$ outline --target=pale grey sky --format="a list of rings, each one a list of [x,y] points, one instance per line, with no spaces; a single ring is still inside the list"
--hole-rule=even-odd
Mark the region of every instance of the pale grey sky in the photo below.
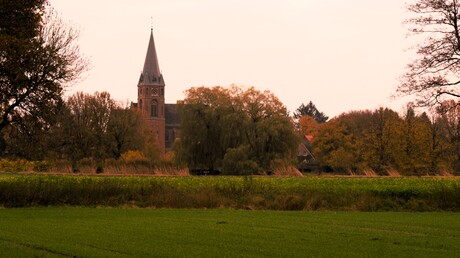
[[[91,59],[92,67],[85,80],[72,87],[72,91],[109,91],[114,99],[125,101],[136,101],[138,79],[143,66],[153,17],[154,36],[160,65],[166,84],[166,101],[171,104],[184,97],[183,91],[193,86],[227,86],[233,83],[244,86],[254,86],[258,89],[272,91],[292,112],[303,103],[312,100],[319,109],[331,117],[352,110],[374,109],[383,106],[401,111],[406,100],[393,100],[389,97],[395,93],[396,86],[411,55],[406,49],[412,45],[406,37],[407,29],[402,25],[407,14],[404,1],[398,0],[379,1],[359,0],[226,0],[131,0],[81,0],[77,1],[61,0],[50,0],[51,4],[64,20],[81,30],[79,42],[82,52]]]

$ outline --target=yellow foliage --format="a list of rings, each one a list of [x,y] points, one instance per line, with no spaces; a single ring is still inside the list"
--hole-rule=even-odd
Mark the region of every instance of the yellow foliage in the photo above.
[[[143,161],[147,161],[147,160],[146,156],[145,158],[142,152],[138,151],[129,150],[121,155],[122,160],[125,162],[129,163]]]

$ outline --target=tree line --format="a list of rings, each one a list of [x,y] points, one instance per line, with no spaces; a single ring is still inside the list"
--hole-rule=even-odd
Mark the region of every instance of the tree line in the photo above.
[[[418,175],[450,173],[454,173],[460,169],[460,109],[454,101],[447,101],[430,116],[426,113],[416,114],[413,108],[408,107],[406,112],[402,115],[388,108],[380,108],[375,110],[355,111],[344,113],[323,124],[319,124],[308,120],[300,120],[300,129],[302,134],[313,134],[312,144],[313,152],[321,170],[354,173],[361,173],[367,170],[375,171],[379,175],[387,175],[393,171],[406,175]]]
[[[415,16],[407,22],[413,25],[411,32],[417,35],[429,35],[421,44],[416,46],[418,59],[411,63],[398,88],[401,95],[416,95],[416,106],[438,107],[433,114],[417,114],[411,107],[402,115],[388,108],[347,112],[328,121],[328,116],[317,110],[312,102],[301,105],[291,118],[284,105],[269,91],[259,91],[254,88],[197,87],[189,89],[184,100],[179,106],[181,118],[181,138],[175,145],[169,160],[177,165],[210,170],[218,170],[226,174],[256,174],[270,172],[280,167],[294,164],[300,140],[306,135],[312,136],[309,147],[318,165],[325,170],[354,172],[369,170],[382,174],[395,170],[405,174],[420,175],[428,173],[453,172],[460,170],[460,96],[457,89],[460,51],[459,6],[457,0],[417,0],[407,8]],[[81,160],[92,159],[101,169],[105,160],[117,160],[134,150],[140,158],[155,163],[161,162],[165,157],[152,136],[153,132],[138,112],[113,100],[107,92],[91,94],[77,93],[64,99],[64,91],[68,84],[76,81],[88,68],[89,61],[82,56],[76,43],[78,31],[66,26],[51,9],[47,0],[0,1],[0,99],[0,157],[21,158],[32,160],[67,160],[76,171]]]
[[[147,161],[158,162],[163,156],[159,146],[153,137],[153,133],[140,112],[116,101],[111,98],[109,93],[105,92],[91,94],[78,92],[69,97],[54,110],[52,119],[48,120],[48,125],[24,122],[21,126],[10,126],[1,131],[6,144],[2,157],[19,158],[30,160],[43,160],[54,161],[63,160],[68,161],[76,172],[79,168],[79,162],[88,159],[98,167],[102,169],[106,160],[110,159],[117,160],[121,158],[123,154],[132,151],[138,151]]]

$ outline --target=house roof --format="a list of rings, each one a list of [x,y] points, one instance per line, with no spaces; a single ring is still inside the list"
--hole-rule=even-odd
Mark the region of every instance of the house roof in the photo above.
[[[313,154],[313,148],[311,144],[311,139],[312,141],[313,137],[312,135],[304,135],[304,137],[302,141],[300,143],[298,147],[298,156],[302,156],[306,157],[309,156],[315,159],[314,155]]]

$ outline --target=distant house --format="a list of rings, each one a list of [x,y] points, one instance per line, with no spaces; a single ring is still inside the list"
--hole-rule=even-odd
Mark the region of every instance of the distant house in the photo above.
[[[311,143],[314,136],[310,135],[304,135],[302,138],[300,143],[298,147],[297,161],[297,165],[298,169],[302,172],[311,172],[318,169],[318,164],[315,157],[313,153],[313,148]]]
[[[180,121],[176,104],[165,104],[165,82],[160,70],[153,35],[153,28],[151,32],[143,69],[140,76],[137,86],[138,94],[138,102],[131,105],[134,108],[141,110],[144,114],[151,127],[151,133],[154,134],[157,141],[164,151],[171,148],[174,142],[180,135]]]

